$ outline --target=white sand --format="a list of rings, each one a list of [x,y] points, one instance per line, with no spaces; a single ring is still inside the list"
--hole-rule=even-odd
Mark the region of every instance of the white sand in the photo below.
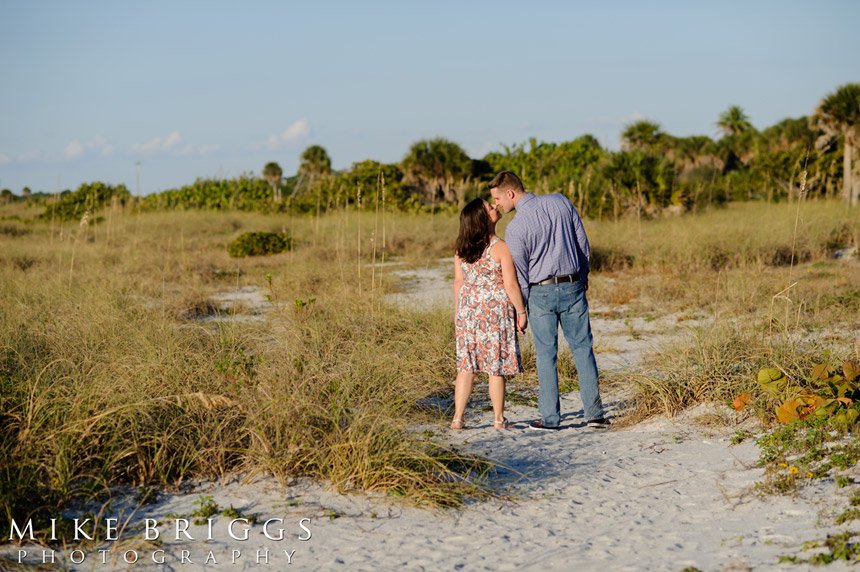
[[[185,494],[167,495],[136,513],[134,523],[150,517],[161,521],[166,563],[178,570],[201,570],[210,549],[220,568],[257,568],[256,551],[269,550],[270,568],[285,569],[288,561],[282,550],[293,551],[291,569],[306,570],[519,570],[679,570],[690,565],[705,570],[774,570],[779,555],[796,553],[804,541],[821,538],[839,527],[818,524],[833,522],[828,512],[839,494],[832,481],[819,481],[797,498],[771,496],[763,500],[746,493],[763,472],[752,467],[758,452],[751,442],[730,447],[727,436],[706,436],[683,422],[653,421],[627,429],[597,432],[581,428],[578,397],[570,394],[563,397],[564,429],[556,433],[536,433],[521,429],[497,431],[489,427],[490,413],[473,413],[468,419],[475,428],[458,433],[437,429],[467,451],[483,453],[509,467],[493,479],[497,489],[513,498],[474,503],[459,510],[432,511],[400,506],[397,500],[375,495],[338,495],[317,484],[304,482],[282,491],[270,479],[248,485],[203,483]],[[211,495],[221,507],[235,506],[243,516],[256,515],[259,523],[251,528],[249,541],[231,540],[227,533],[229,518],[217,517],[212,542],[205,542],[206,526],[190,526],[194,541],[173,542],[174,520],[167,515],[190,516],[200,495]],[[288,537],[283,541],[267,540],[262,533],[262,522],[270,518],[283,518]],[[150,559],[154,548],[134,545],[142,536],[136,532],[126,541],[110,547],[118,560],[123,550],[138,549],[141,560]],[[534,408],[512,407],[509,416],[516,421],[535,416]],[[301,543],[299,519],[308,518],[312,539]],[[114,500],[114,514],[129,510],[133,501]],[[96,569],[123,569],[121,561],[111,566],[97,564]],[[181,550],[187,550],[192,563],[181,564]],[[91,550],[88,563],[98,562],[99,555]],[[232,549],[242,553],[231,565]],[[839,563],[827,569],[843,569]]]
[[[777,565],[779,555],[798,554],[803,542],[851,528],[832,525],[834,513],[847,507],[848,489],[837,489],[832,479],[821,480],[803,489],[797,497],[769,496],[761,500],[750,489],[764,472],[754,467],[759,452],[751,440],[732,447],[729,443],[733,428],[714,433],[696,426],[692,419],[709,409],[704,406],[673,421],[657,419],[629,428],[598,432],[584,428],[578,393],[562,395],[563,430],[553,433],[538,433],[522,428],[538,414],[534,406],[510,406],[507,415],[518,427],[504,432],[491,429],[491,413],[481,410],[486,400],[486,387],[478,387],[467,415],[468,431],[452,432],[443,425],[426,428],[463,450],[492,458],[504,467],[490,481],[503,498],[472,503],[458,510],[426,510],[406,507],[397,499],[371,494],[338,495],[321,484],[302,481],[282,491],[270,478],[251,483],[202,483],[184,493],[163,495],[137,512],[131,522],[157,518],[164,538],[166,568],[192,571],[212,567],[229,569],[364,570],[680,570],[689,565],[704,570],[807,570],[809,566]],[[593,320],[599,367],[619,371],[635,366],[660,339],[684,334],[683,326],[670,317],[640,323],[598,318]],[[205,542],[206,527],[191,525],[189,532],[196,540],[173,541],[174,516],[191,518],[200,495],[210,495],[220,507],[234,506],[243,516],[258,516],[247,541],[232,540],[227,533],[228,517],[215,519],[213,541]],[[140,563],[131,568],[163,568],[150,560],[155,546],[141,546],[139,531],[111,547],[114,564],[102,565],[96,551],[90,548],[85,563],[73,569],[123,569],[122,550],[139,549]],[[283,518],[287,540],[267,540],[261,526],[269,518]],[[113,514],[127,514],[136,505],[130,496],[113,500]],[[299,541],[301,518],[310,518],[311,540]],[[619,407],[621,396],[604,395],[611,415]],[[41,549],[32,548],[25,562],[40,562]],[[257,551],[268,550],[268,566],[257,562]],[[210,550],[217,564],[204,565]],[[845,563],[834,563],[827,570],[845,569]],[[192,563],[181,562],[183,549]],[[232,564],[233,549],[241,552]],[[283,550],[294,551],[289,561]]]

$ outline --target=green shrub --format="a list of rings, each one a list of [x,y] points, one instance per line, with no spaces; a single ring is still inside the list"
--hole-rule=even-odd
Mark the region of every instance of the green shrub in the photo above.
[[[269,212],[276,209],[272,199],[272,190],[266,179],[243,175],[237,178],[220,180],[198,178],[193,184],[145,196],[137,202],[136,207],[140,212],[177,209],[200,209],[254,211]],[[288,194],[291,190],[288,182],[285,190]]]
[[[111,185],[100,182],[91,183],[83,183],[76,191],[62,194],[57,202],[48,205],[44,213],[39,216],[43,220],[50,220],[54,218],[64,221],[78,220],[82,218],[86,212],[92,213],[105,207],[115,200],[121,205],[125,205],[132,196],[124,185]]]
[[[284,233],[262,232],[248,232],[241,235],[229,244],[227,248],[228,253],[231,257],[238,258],[250,256],[268,255],[280,253],[291,248],[292,240]]]

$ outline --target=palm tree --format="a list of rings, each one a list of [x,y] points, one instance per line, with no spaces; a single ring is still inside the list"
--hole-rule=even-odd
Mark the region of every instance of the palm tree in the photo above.
[[[677,163],[683,172],[688,172],[703,165],[713,164],[719,160],[714,142],[708,136],[687,136],[689,137],[672,138],[670,147],[667,151],[667,156]]]
[[[621,135],[621,146],[623,150],[632,150],[636,149],[645,150],[652,149],[664,140],[665,136],[658,123],[646,120],[638,120],[627,125]]]
[[[455,181],[462,181],[470,177],[472,166],[472,160],[458,144],[443,138],[436,138],[428,140],[421,140],[413,144],[402,161],[403,170],[408,180],[423,188],[426,193],[430,194],[431,202],[435,203],[436,196],[441,193],[443,201],[454,202],[459,200],[453,187]]]
[[[299,176],[308,176],[312,177],[329,175],[331,172],[331,160],[325,148],[319,145],[312,145],[304,150],[300,158],[301,162],[298,171]]]
[[[720,115],[716,125],[724,136],[719,140],[720,155],[723,162],[723,170],[724,174],[747,165],[757,152],[757,134],[748,117],[740,106],[733,105]]]
[[[739,135],[753,129],[751,122],[741,107],[735,105],[730,107],[720,115],[717,125],[722,132],[724,136],[735,135]]]
[[[767,151],[782,151],[795,149],[804,150],[812,147],[815,143],[816,133],[810,127],[810,121],[808,117],[802,116],[795,118],[787,118],[765,129],[761,133],[763,145]]]
[[[843,191],[846,201],[852,206],[856,206],[860,198],[860,176],[855,176],[853,168],[853,155],[858,143],[858,136],[860,136],[860,83],[850,83],[842,86],[824,98],[816,111],[815,121],[825,133],[843,137]]]
[[[273,199],[278,203],[281,199],[281,192],[280,185],[282,178],[283,172],[280,166],[275,162],[269,162],[264,167],[263,172],[263,176],[269,184],[272,189],[273,195]]]

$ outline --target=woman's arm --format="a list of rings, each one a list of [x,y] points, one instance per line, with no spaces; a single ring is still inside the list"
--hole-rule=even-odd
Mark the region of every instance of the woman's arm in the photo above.
[[[491,250],[491,256],[501,264],[504,287],[517,313],[517,328],[524,332],[527,323],[527,319],[526,310],[519,285],[517,279],[516,272],[512,256],[505,242],[500,240],[495,244]]]
[[[455,253],[454,262],[454,285],[453,289],[454,299],[454,311],[455,321],[459,308],[459,292],[464,282],[464,278],[460,263],[459,257]]]

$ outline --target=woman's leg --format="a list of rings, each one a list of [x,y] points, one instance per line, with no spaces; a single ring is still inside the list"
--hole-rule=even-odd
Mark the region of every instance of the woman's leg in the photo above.
[[[504,376],[495,376],[491,375],[489,378],[489,391],[494,413],[494,422],[495,426],[504,425],[505,390],[506,382]]]
[[[452,428],[462,428],[464,423],[465,410],[472,392],[475,373],[464,371],[458,371],[455,383],[455,388],[454,401],[455,409],[454,418],[452,422]]]

